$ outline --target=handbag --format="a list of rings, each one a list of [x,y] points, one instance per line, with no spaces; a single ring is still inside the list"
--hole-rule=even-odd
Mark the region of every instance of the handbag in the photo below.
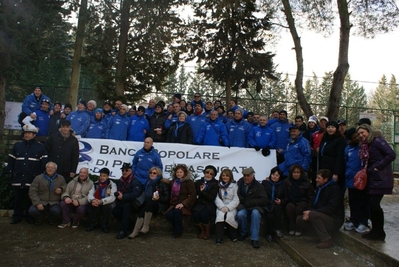
[[[133,204],[134,208],[138,210],[144,203],[145,201],[145,192],[142,193],[142,194],[133,201]]]
[[[367,164],[364,168],[357,172],[354,178],[354,187],[359,190],[364,190],[367,184]]]

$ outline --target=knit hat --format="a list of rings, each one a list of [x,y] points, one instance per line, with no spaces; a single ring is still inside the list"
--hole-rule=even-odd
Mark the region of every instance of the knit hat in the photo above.
[[[236,111],[238,111],[242,114],[240,115],[244,115],[244,110],[241,108],[237,108]]]
[[[181,100],[181,94],[179,93],[175,93],[173,97],[175,98],[179,98],[177,99]]]
[[[127,112],[128,110],[128,108],[126,104],[123,104],[119,107],[122,108],[124,108]]]
[[[94,114],[98,113],[102,113],[102,109],[98,108],[94,110]]]
[[[108,100],[106,100],[103,105],[110,105],[108,106],[112,107],[112,105],[110,101]]]
[[[64,110],[66,108],[70,108],[72,111],[72,105],[68,103],[67,102],[64,106]]]
[[[56,101],[55,100],[54,105],[60,105],[58,106],[62,107],[62,105],[60,101]]]
[[[333,126],[338,129],[339,127],[338,123],[335,121],[329,121],[326,123],[326,127],[331,126]]]
[[[214,178],[217,174],[217,169],[212,165],[207,165],[204,170],[204,175],[206,171],[206,170],[211,169],[213,171],[214,175]]]
[[[145,110],[144,106],[139,106],[137,110],[138,111],[146,112],[145,111]]]
[[[80,103],[84,105],[86,109],[87,107],[87,103],[84,99],[80,99],[78,103]]]
[[[107,176],[110,174],[110,170],[107,168],[104,168],[100,169],[99,173],[101,174],[102,173],[107,175]]]
[[[345,134],[345,136],[347,139],[351,139],[353,134],[357,133],[356,132],[356,128],[351,128],[347,130]]]
[[[326,120],[328,122],[329,121],[328,117],[324,116],[320,118],[320,122],[322,120]]]
[[[89,100],[88,103],[92,103],[94,106],[95,109],[97,106],[97,104],[95,100]]]
[[[316,124],[317,124],[317,117],[314,115],[313,115],[309,117],[308,122],[312,122]]]

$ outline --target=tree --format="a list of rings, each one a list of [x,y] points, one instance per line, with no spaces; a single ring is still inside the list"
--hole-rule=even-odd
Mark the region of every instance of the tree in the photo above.
[[[247,88],[250,82],[254,83],[258,92],[262,90],[261,79],[264,77],[275,79],[272,59],[274,54],[264,51],[266,43],[263,35],[269,31],[271,26],[267,15],[259,17],[258,8],[255,0],[239,1],[232,1],[224,0],[220,1],[208,0],[202,1],[194,2],[194,11],[195,15],[192,25],[193,31],[187,41],[188,44],[189,60],[196,58],[200,66],[199,72],[204,74],[207,79],[209,78],[226,88],[226,102],[229,102],[231,97],[231,91],[237,91],[240,87]]]
[[[383,75],[379,82],[379,84],[374,92],[371,97],[370,104],[371,107],[376,109],[375,112],[377,115],[378,124],[392,121],[392,110],[396,110],[397,106],[398,100],[399,87],[396,82],[396,78],[393,74],[389,82],[388,81],[385,75]]]

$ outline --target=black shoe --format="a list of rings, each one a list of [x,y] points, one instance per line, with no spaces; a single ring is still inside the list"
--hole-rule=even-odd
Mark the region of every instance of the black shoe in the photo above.
[[[102,227],[102,231],[105,233],[109,233],[109,231],[108,226],[104,225]]]
[[[127,233],[123,231],[120,231],[116,237],[118,239],[122,239],[126,237],[127,237]]]
[[[239,241],[244,241],[248,236],[248,234],[244,234],[246,235],[239,235],[238,240]]]
[[[257,240],[252,240],[251,243],[252,247],[256,249],[260,248],[259,241]]]
[[[217,245],[221,245],[222,243],[222,239],[217,239],[216,242]]]
[[[266,238],[267,242],[271,243],[273,240],[273,239],[272,235],[266,235]]]
[[[374,231],[376,232],[372,232],[369,234],[362,235],[362,238],[364,238],[368,240],[383,241],[385,240],[386,235],[384,231],[382,232],[378,232]]]
[[[174,233],[173,236],[174,239],[180,238],[182,235],[182,233]]]
[[[11,224],[16,224],[22,221],[20,220],[22,219],[12,219],[10,223]]]
[[[85,229],[87,230],[85,231],[92,231],[98,227],[98,225],[91,225]]]
[[[275,230],[275,233],[278,238],[282,238],[283,236],[282,231],[280,230]]]
[[[34,224],[35,223],[33,219],[26,219],[26,222],[29,224]]]

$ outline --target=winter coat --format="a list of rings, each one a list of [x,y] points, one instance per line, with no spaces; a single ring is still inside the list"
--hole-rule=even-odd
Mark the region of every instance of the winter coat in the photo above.
[[[90,138],[101,139],[105,138],[106,125],[103,119],[99,120],[94,119],[94,120],[91,121],[89,128],[86,134],[86,138]]]
[[[48,161],[48,157],[46,149],[44,145],[32,139],[28,141],[27,140],[23,140],[19,142],[15,143],[12,149],[8,155],[8,162],[7,169],[9,173],[11,173],[12,182],[12,186],[24,187],[30,185],[35,177],[40,174],[45,170],[45,166]]]
[[[193,133],[190,125],[186,122],[182,123],[178,122],[173,122],[168,131],[167,136],[166,142],[171,143],[175,143],[192,144],[193,142]]]
[[[291,199],[290,195],[293,184],[291,180],[292,178],[288,177],[290,178],[285,179],[284,182],[284,193],[285,199],[284,201],[285,205],[289,203],[297,204],[301,203],[305,203],[310,206],[313,202],[315,196],[315,192],[313,187],[311,183],[304,177],[300,177],[301,181],[299,185],[300,197],[300,201],[296,201],[292,199]]]
[[[392,194],[393,184],[394,183],[392,167],[392,162],[396,159],[396,155],[389,144],[387,143],[385,139],[380,136],[376,136],[371,142],[369,146],[369,158],[367,168],[367,177],[368,175],[367,188],[368,194]]]
[[[54,185],[52,191],[50,191],[50,182],[44,178],[43,174],[39,174],[41,175],[36,176],[31,185],[29,189],[29,196],[32,202],[33,207],[39,204],[46,206],[47,204],[51,205],[58,204],[61,199],[61,194],[56,194],[54,189],[61,188],[63,193],[64,189],[65,190],[67,185],[63,176],[57,174],[56,178],[53,181]]]
[[[289,129],[292,125],[288,123],[288,121],[287,120],[283,121],[279,120],[271,125],[270,127],[273,131],[275,135],[276,139],[276,142],[274,147],[277,149],[284,149],[286,148],[289,141],[290,134]]]
[[[234,147],[243,147],[245,148],[249,146],[248,141],[249,135],[252,129],[251,125],[243,119],[237,122],[237,121],[233,119],[229,122],[226,125],[227,135],[228,133],[229,146]]]
[[[166,130],[170,130],[169,129],[171,126],[171,124],[179,120],[178,119],[178,118],[176,113],[172,113],[171,116],[172,114],[172,118],[170,119],[167,118],[165,121],[164,126]],[[166,115],[167,117],[170,115]]]
[[[147,193],[146,196],[146,202],[152,200],[153,193],[157,191],[159,196],[158,205],[159,209],[158,212],[164,212],[169,206],[171,189],[169,184],[170,180],[164,178],[160,178],[152,188],[151,193],[150,191],[151,196],[147,196]],[[150,180],[148,180],[146,184],[145,186],[144,184],[144,190],[147,191],[147,184],[148,184]]]
[[[48,100],[51,102],[50,98],[43,94],[42,93],[38,99],[37,99],[33,92],[25,98],[22,105],[22,112],[29,116],[32,113],[40,109],[44,98]],[[50,108],[51,111],[53,109],[53,105],[51,105]]]
[[[231,183],[226,191],[227,195],[224,194],[225,190],[219,187],[219,191],[215,199],[215,203],[217,208],[216,211],[216,218],[215,223],[227,221],[226,222],[234,228],[238,228],[238,224],[235,219],[237,211],[237,208],[240,202],[238,195],[238,187],[236,183]],[[224,207],[226,207],[230,210],[227,213],[225,220],[225,214],[220,210]]]
[[[251,131],[249,137],[249,141],[248,139],[249,145],[253,148],[257,146],[261,148],[266,148],[266,147],[270,148],[274,148],[276,142],[276,138],[274,133],[273,130],[266,126],[254,126]]]
[[[311,149],[308,141],[300,135],[296,140],[290,138],[285,150],[280,154],[284,154],[284,162],[278,165],[279,169],[282,171],[285,176],[288,176],[289,169],[292,165],[297,164],[301,165],[304,170],[308,170],[311,160]]]
[[[354,188],[354,177],[359,170],[360,172],[361,166],[361,161],[358,154],[359,154],[359,150],[360,148],[358,144],[354,145],[350,145],[346,146],[344,153],[344,157],[346,165],[345,172],[345,177],[346,187],[349,188]]]
[[[70,121],[72,130],[74,130],[75,134],[84,137],[90,125],[90,120],[91,120],[90,116],[85,110],[81,111],[77,110],[72,112],[68,115],[66,119]]]
[[[194,182],[195,183],[197,196],[197,198],[194,208],[193,206],[193,210],[200,212],[204,207],[207,207],[210,212],[210,213],[213,217],[216,213],[215,198],[218,192],[219,187],[218,185],[218,181],[214,178],[209,181],[207,181],[207,189],[206,189],[202,191],[200,190],[200,186],[204,184],[206,179],[202,178]]]
[[[53,115],[50,116],[50,120],[49,125],[48,132],[47,136],[51,136],[53,134],[58,132],[60,127],[61,119],[61,112],[54,112]]]
[[[155,112],[155,107],[147,107],[145,110],[145,114],[146,118],[150,118]]]
[[[127,140],[130,141],[139,141],[141,142],[145,140],[146,134],[150,130],[150,126],[148,121],[144,115],[140,116],[137,115],[130,117],[130,125],[128,129],[128,135]]]
[[[33,123],[39,130],[36,136],[47,136],[50,122],[50,115],[49,111],[44,111],[41,109],[40,109],[35,112],[36,114],[36,120],[33,121]]]
[[[280,198],[281,202],[280,206],[285,206],[285,200],[286,202],[285,195],[285,190],[284,186],[285,186],[284,182],[280,177],[280,181],[276,183],[274,182],[269,178],[269,180],[263,180],[261,183],[264,188],[268,198],[268,205],[264,207],[267,212],[272,212],[275,205],[275,200]]]
[[[87,205],[88,203],[88,196],[89,192],[93,185],[93,182],[88,177],[85,182],[80,181],[79,176],[78,176],[69,182],[65,190],[61,195],[61,199],[70,198],[73,200],[77,200],[80,206],[81,205]],[[77,191],[77,188],[79,188],[79,191]]]
[[[205,114],[203,113],[199,115],[198,116],[195,112],[193,115],[188,117],[187,120],[187,121],[190,125],[193,133],[193,141],[194,143],[197,139],[199,132],[202,127],[208,120]]]
[[[116,182],[117,186],[117,191],[122,193],[123,195],[121,200],[117,199],[116,200],[117,203],[122,202],[120,203],[132,202],[142,194],[144,189],[142,185],[138,179],[134,177],[132,172],[131,176],[134,178],[130,181],[130,183],[124,188],[122,188],[122,185],[121,180],[125,178],[122,177]]]
[[[316,203],[313,202],[308,210],[315,211],[328,215],[332,216],[334,220],[334,230],[338,230],[342,225],[344,221],[344,209],[342,193],[340,188],[338,184],[333,181],[321,190]],[[316,190],[316,194],[320,190],[319,186]]]
[[[132,164],[132,171],[134,175],[141,183],[143,185],[147,182],[148,178],[148,172],[150,168],[155,167],[153,166],[158,167],[162,170],[163,169],[163,165],[160,157],[157,151],[156,152],[153,146],[149,151],[147,151],[143,148],[137,151],[133,159]]]
[[[171,198],[169,203],[169,207],[166,213],[170,210],[175,208],[175,206],[181,203],[184,207],[183,206],[182,211],[183,215],[191,215],[191,211],[193,206],[194,206],[196,199],[196,188],[194,183],[190,178],[189,176],[182,178],[180,182],[180,189],[179,194],[176,200],[175,201]],[[172,188],[173,182],[173,180],[170,180],[169,183],[170,188]]]
[[[166,142],[166,136],[167,132],[164,126],[165,122],[167,118],[164,112],[160,112],[162,113],[154,113],[149,119],[150,130],[147,134],[147,136],[152,138],[154,142]],[[158,128],[162,129],[162,134],[160,135],[154,130]]]
[[[226,127],[222,122],[217,120],[213,121],[209,119],[202,125],[202,126],[198,133],[196,141],[196,143],[203,145],[218,146],[229,146],[229,142]]]
[[[309,128],[308,126],[308,129],[304,132],[303,137],[308,140],[312,147],[313,143],[313,134],[318,131],[319,131],[320,128],[317,125],[313,128]]]
[[[112,204],[115,202],[116,198],[114,194],[117,192],[117,187],[115,183],[111,180],[107,187],[106,192],[106,196],[100,200],[102,200],[102,205],[107,205]],[[92,187],[89,192],[88,197],[88,202],[91,203],[95,198],[94,194],[99,186],[99,181],[97,180],[98,181],[94,182]]]
[[[250,210],[255,209],[257,209],[263,215],[264,211],[263,207],[267,206],[268,202],[268,198],[264,189],[264,188],[255,178],[249,186],[247,193],[244,195],[243,193],[245,189],[244,179],[242,178],[237,182],[238,190],[238,194],[240,202],[239,206],[238,206],[237,210],[246,209]]]
[[[110,118],[107,126],[106,135],[106,139],[110,139],[119,140],[123,141],[128,139],[127,138],[128,131],[130,124],[130,120],[125,113],[122,117],[119,113]]]
[[[76,137],[72,135],[72,130],[68,138],[64,139],[60,132],[54,134],[49,137],[46,142],[45,145],[48,152],[48,160],[56,163],[58,167],[56,172],[64,174],[76,173],[79,157],[79,145],[78,141]]]

